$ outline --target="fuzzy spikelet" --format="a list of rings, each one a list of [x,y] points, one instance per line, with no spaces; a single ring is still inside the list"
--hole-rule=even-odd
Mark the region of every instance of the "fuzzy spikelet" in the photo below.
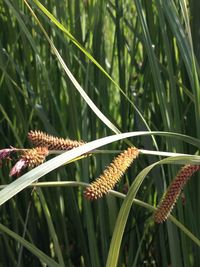
[[[84,193],[85,197],[90,200],[94,200],[100,198],[105,194],[107,194],[109,190],[111,190],[120,179],[126,170],[131,164],[136,157],[138,156],[139,152],[137,148],[133,147],[131,147],[124,151],[114,159],[112,163],[104,170],[103,174],[99,176],[96,180],[87,187]]]
[[[27,163],[28,167],[34,167],[39,165],[42,164],[46,157],[49,153],[48,148],[46,147],[35,147],[37,148],[29,149],[23,153],[25,154],[22,155],[22,159]]]
[[[24,168],[29,167],[34,167],[39,165],[42,164],[49,152],[47,147],[36,147],[36,148],[25,150],[27,151],[24,151],[22,156],[21,157],[21,158],[14,166],[11,170],[10,172],[10,176],[18,176]]]
[[[28,134],[28,138],[31,143],[35,146],[46,147],[50,150],[70,150],[74,148],[78,147],[86,143],[82,141],[74,141],[69,139],[65,139],[52,136],[40,131],[30,131]]]
[[[171,212],[184,186],[192,175],[197,171],[200,170],[200,166],[196,165],[185,165],[178,173],[177,175],[168,188],[165,195],[158,206],[158,208],[154,214],[154,218],[155,222],[160,223],[164,222],[167,219]]]

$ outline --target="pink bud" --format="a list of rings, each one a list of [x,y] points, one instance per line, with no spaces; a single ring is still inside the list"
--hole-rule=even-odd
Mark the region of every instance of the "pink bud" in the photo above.
[[[9,158],[11,153],[17,150],[14,148],[6,148],[8,149],[4,149],[0,150],[0,160],[7,158]]]
[[[11,170],[9,175],[12,176],[19,176],[21,171],[23,170],[21,169],[24,169],[27,165],[26,161],[24,159],[20,159],[14,166]]]

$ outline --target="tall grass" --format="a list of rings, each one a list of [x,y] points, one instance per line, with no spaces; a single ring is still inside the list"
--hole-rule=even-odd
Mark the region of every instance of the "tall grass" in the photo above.
[[[28,147],[27,134],[30,129],[42,130],[57,136],[86,141],[90,144],[65,153],[29,172],[15,181],[8,175],[12,162],[4,162],[0,170],[0,181],[3,188],[0,192],[0,217],[0,266],[65,266],[106,267],[161,266],[186,267],[200,265],[200,215],[200,182],[197,175],[188,183],[169,220],[160,225],[153,223],[152,213],[182,163],[199,164],[199,157],[191,155],[198,154],[200,133],[199,48],[199,26],[198,1],[173,0],[163,1],[119,1],[46,1],[0,0],[0,149],[11,146],[18,147]],[[115,154],[131,144],[145,150],[112,192],[101,200],[90,202],[83,197],[84,187],[98,176],[112,160]],[[88,156],[70,163],[69,161],[101,146],[101,149]],[[44,184],[33,189],[30,184],[42,177]],[[121,132],[130,134],[100,139]],[[160,151],[176,153],[164,154],[170,158],[162,159]],[[190,154],[183,157],[177,153]]]

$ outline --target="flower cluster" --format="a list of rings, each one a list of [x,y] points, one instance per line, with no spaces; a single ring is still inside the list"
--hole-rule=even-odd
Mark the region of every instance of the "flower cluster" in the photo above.
[[[35,167],[43,163],[48,155],[60,150],[61,151],[67,151],[85,144],[85,142],[81,141],[76,141],[68,139],[59,138],[48,134],[41,131],[30,131],[28,134],[28,139],[30,143],[34,146],[34,148],[24,149],[14,148],[12,147],[0,150],[0,162],[4,159],[14,159],[13,154],[18,159],[16,163],[13,167],[10,172],[10,176],[19,176],[24,169],[31,168]],[[137,158],[139,154],[139,150],[134,147],[130,147],[124,151],[114,159],[112,163],[104,170],[103,174],[87,187],[84,193],[85,197],[90,200],[94,200],[100,198],[111,190],[120,179],[131,164],[133,160]]]
[[[10,172],[10,176],[19,176],[23,169],[35,167],[43,163],[51,150],[70,150],[76,147],[83,145],[85,143],[82,141],[74,141],[69,139],[65,139],[52,136],[40,131],[30,131],[28,134],[28,138],[29,140],[35,148],[26,149],[16,148],[12,147],[0,150],[0,162],[5,159],[14,159],[14,155],[18,157],[18,160]]]
[[[35,148],[24,149],[11,147],[0,150],[0,166],[3,159],[9,160],[18,159],[16,163],[12,168],[10,172],[10,176],[19,176],[24,169],[35,167],[43,163],[48,155],[58,150],[67,151],[85,144],[83,141],[77,141],[55,137],[40,131],[30,131],[28,134],[28,139]],[[109,190],[113,189],[116,184],[121,178],[131,164],[139,156],[139,150],[135,147],[129,147],[116,157],[97,179],[85,188],[84,195],[88,200],[95,200],[102,197],[109,192]],[[179,172],[168,188],[164,196],[160,202],[158,208],[154,214],[154,222],[161,223],[167,219],[173,208],[183,188],[192,175],[197,171],[200,170],[200,165],[185,165]]]
[[[197,171],[200,170],[200,166],[196,165],[185,165],[178,173],[177,175],[168,188],[166,192],[166,193],[158,206],[158,208],[154,214],[154,218],[155,222],[160,223],[164,222],[167,219],[171,212],[183,188],[192,175]]]
[[[90,200],[94,200],[100,198],[105,194],[107,194],[109,190],[111,190],[120,179],[136,157],[137,157],[139,153],[138,149],[134,147],[130,147],[115,158],[111,164],[104,170],[103,174],[99,176],[96,180],[87,187],[84,193],[85,197]]]
[[[52,136],[40,131],[30,131],[28,134],[28,138],[31,143],[35,146],[46,147],[50,150],[70,150],[74,148],[78,147],[84,144],[86,142],[67,139],[60,138]]]
[[[44,147],[35,147],[37,148],[29,149],[23,151],[20,159],[14,166],[11,170],[10,172],[10,176],[19,176],[20,172],[21,174],[22,169],[29,167],[35,167],[43,163],[46,157],[49,153],[49,152],[48,148]]]

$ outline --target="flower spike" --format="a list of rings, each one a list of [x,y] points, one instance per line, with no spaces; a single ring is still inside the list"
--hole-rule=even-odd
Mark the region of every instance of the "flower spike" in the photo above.
[[[85,197],[90,200],[94,200],[100,198],[105,194],[107,194],[109,190],[111,190],[120,179],[123,175],[124,173],[138,155],[139,154],[139,150],[135,147],[131,147],[124,151],[114,159],[112,163],[104,170],[103,174],[87,187],[84,193]]]
[[[172,181],[167,190],[165,195],[158,206],[158,209],[155,211],[154,216],[154,221],[158,223],[162,223],[163,222],[167,219],[171,212],[183,188],[192,175],[197,171],[200,170],[200,166],[196,165],[185,165],[178,173],[174,180]]]
[[[49,153],[48,148],[44,147],[35,147],[37,148],[29,149],[23,152],[23,154],[21,158],[14,166],[11,170],[10,172],[10,176],[19,176],[19,175],[24,168],[29,167],[35,167],[41,164],[42,164],[46,157]]]
[[[30,131],[28,134],[28,138],[31,143],[35,146],[46,147],[50,150],[70,150],[74,148],[82,145],[86,143],[82,141],[75,141],[73,140],[60,138],[52,136],[40,131]]]

